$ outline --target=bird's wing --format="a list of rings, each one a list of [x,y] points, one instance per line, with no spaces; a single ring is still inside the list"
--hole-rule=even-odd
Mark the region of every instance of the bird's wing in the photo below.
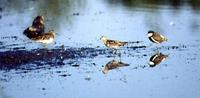
[[[161,42],[164,41],[163,37],[165,36],[162,36],[158,33],[154,33],[153,37],[155,41]]]
[[[111,45],[117,45],[122,46],[126,44],[128,42],[123,42],[115,40],[107,40],[107,43]]]

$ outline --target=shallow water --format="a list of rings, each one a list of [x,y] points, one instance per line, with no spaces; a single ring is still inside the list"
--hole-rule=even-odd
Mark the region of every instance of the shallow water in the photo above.
[[[162,1],[154,0],[149,1],[141,0],[67,0],[63,1],[59,0],[46,0],[42,1],[34,0],[29,1],[25,0],[17,0],[13,1],[7,0],[1,0],[0,3],[0,98],[61,98],[65,97],[74,98],[126,98],[134,97],[145,98],[200,98],[200,88],[199,84],[200,80],[200,52],[200,16],[200,2],[197,0],[175,0],[173,1],[167,0]],[[56,31],[56,36],[55,43],[49,44],[47,49],[41,44],[28,39],[23,33],[24,29],[31,25],[32,21],[38,15],[43,15],[45,18],[45,31],[52,30]],[[115,55],[111,49],[106,48],[100,40],[102,34],[109,38],[124,41],[129,41],[128,45],[119,49]],[[146,36],[148,30],[154,30],[159,32],[168,38],[168,42],[165,42],[160,45],[152,44]],[[159,52],[167,56],[166,60],[153,67],[148,66],[150,58]],[[113,60],[129,65],[109,70],[106,74],[102,72]],[[138,43],[131,43],[138,41]]]

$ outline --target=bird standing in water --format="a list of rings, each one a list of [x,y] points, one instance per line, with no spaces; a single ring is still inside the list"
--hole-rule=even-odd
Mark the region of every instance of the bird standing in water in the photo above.
[[[169,40],[162,35],[157,32],[155,32],[151,30],[147,32],[149,33],[147,34],[150,41],[152,41],[154,43],[159,44],[163,42]]]
[[[33,25],[24,30],[24,34],[30,39],[36,41],[34,42],[39,42],[45,44],[45,48],[46,46],[46,45],[53,42],[55,38],[55,32],[53,30],[46,32],[44,32],[45,25],[44,21],[44,17],[42,16],[38,16],[33,20],[32,24]]]
[[[115,40],[111,40],[106,37],[107,36],[103,36],[99,39],[101,39],[105,45],[106,46],[110,48],[115,48],[115,49],[125,45],[129,42],[123,42]]]
[[[103,36],[99,39],[102,40],[105,46],[109,48],[111,48],[115,50],[114,54],[116,54],[117,50],[116,49],[123,46],[127,44],[129,42],[124,42],[115,40],[111,40],[106,37],[107,36]]]

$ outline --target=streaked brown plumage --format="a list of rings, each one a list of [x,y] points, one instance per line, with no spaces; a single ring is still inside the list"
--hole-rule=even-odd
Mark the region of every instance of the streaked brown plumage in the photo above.
[[[44,24],[44,17],[42,16],[37,16],[34,20],[33,19],[32,26],[38,26],[39,27],[44,26],[45,22]]]
[[[151,31],[152,30],[148,31],[148,34],[147,34],[150,41],[151,41],[158,44],[168,40],[167,38],[166,38],[162,35],[157,32]]]
[[[39,36],[39,34],[37,32],[37,28],[36,28],[32,26],[28,27],[27,29],[25,29],[23,33],[25,34],[23,35],[26,35],[29,39],[33,38],[37,36]]]
[[[107,74],[109,70],[115,69],[119,67],[129,66],[129,64],[126,64],[120,61],[112,60],[107,63],[102,71],[104,74]]]
[[[44,17],[42,16],[37,16],[33,21],[32,26],[30,26],[26,29],[25,29],[23,33],[25,34],[23,35],[26,35],[29,39],[30,37],[30,39],[35,37],[38,36],[42,35],[44,32],[45,27],[44,24]]]
[[[154,67],[164,61],[168,56],[169,55],[165,55],[161,53],[156,53],[155,55],[151,56],[150,61],[149,59],[149,63],[150,67]]]
[[[118,48],[127,44],[129,42],[122,42],[120,41],[107,39],[107,37],[103,36],[99,39],[101,39],[105,45],[106,46],[110,48]]]

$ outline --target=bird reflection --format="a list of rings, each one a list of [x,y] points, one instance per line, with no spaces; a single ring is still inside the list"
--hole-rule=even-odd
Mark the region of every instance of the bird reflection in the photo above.
[[[102,71],[104,74],[107,74],[109,70],[115,69],[119,67],[129,66],[130,65],[117,60],[112,60],[107,63]]]
[[[149,62],[150,63],[148,63],[150,67],[154,67],[164,61],[168,56],[169,55],[165,55],[159,52],[157,52],[157,53],[150,57]]]

